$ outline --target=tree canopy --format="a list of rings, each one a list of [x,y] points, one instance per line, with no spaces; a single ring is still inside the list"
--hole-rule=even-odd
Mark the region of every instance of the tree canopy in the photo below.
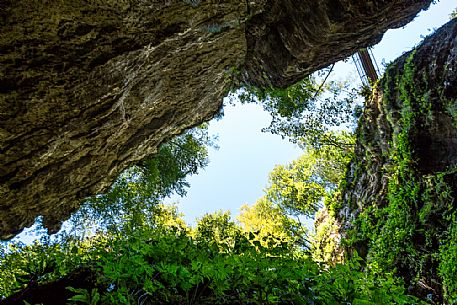
[[[388,275],[382,278],[362,270],[359,258],[344,265],[338,265],[326,271],[322,270],[306,253],[293,251],[289,246],[278,247],[267,244],[251,243],[257,239],[256,232],[247,232],[229,219],[227,214],[217,213],[201,218],[194,233],[186,230],[178,230],[166,222],[145,224],[134,231],[97,234],[89,239],[75,239],[68,236],[54,242],[44,239],[31,245],[11,244],[2,250],[0,258],[0,288],[3,296],[11,296],[3,302],[10,305],[15,299],[34,304],[44,303],[61,304],[57,301],[67,296],[71,304],[307,304],[376,303],[380,302],[405,304],[414,300],[406,296],[400,282]],[[74,287],[62,287],[58,285],[63,278]],[[85,274],[85,281],[71,282],[81,274]],[[35,288],[47,283],[49,290]],[[25,291],[20,291],[24,284],[29,288]]]
[[[150,221],[155,214],[155,207],[165,198],[173,194],[184,196],[189,185],[186,180],[188,176],[198,173],[199,169],[203,168],[208,164],[207,152],[208,146],[216,146],[213,138],[208,134],[207,125],[202,125],[179,136],[162,145],[157,153],[145,159],[130,167],[121,174],[106,193],[89,198],[85,202],[70,220],[70,227],[78,232],[82,232],[88,228],[93,227],[115,230],[124,226],[129,226],[133,229],[138,226]]]
[[[343,174],[343,163],[350,156],[338,147],[328,146],[322,151],[310,149],[298,160],[287,166],[276,168],[272,174],[271,184],[263,197],[252,206],[243,206],[237,224],[228,213],[221,211],[203,216],[193,229],[184,222],[176,207],[160,204],[160,200],[172,192],[184,192],[186,175],[196,172],[207,161],[204,146],[209,142],[191,132],[163,146],[157,155],[136,165],[117,180],[108,193],[88,200],[84,211],[74,217],[73,221],[102,221],[90,235],[62,233],[53,238],[46,236],[30,245],[14,242],[2,245],[0,253],[0,291],[5,305],[20,302],[27,304],[272,304],[394,304],[414,303],[416,299],[405,294],[401,281],[388,274],[376,274],[377,270],[364,269],[362,260],[356,256],[342,263],[322,268],[319,261],[314,261],[307,231],[293,215],[298,214],[311,215],[323,198],[334,191]],[[313,192],[278,192],[284,183],[298,190],[309,189],[308,185],[317,186],[319,197]]]
[[[353,128],[360,111],[359,90],[353,87],[352,83],[349,79],[343,80],[328,80],[333,70],[334,64],[286,88],[259,88],[252,86],[248,86],[232,94],[232,99],[237,98],[243,103],[259,103],[273,117],[269,126],[262,131],[279,135],[305,147],[319,148],[324,145],[330,145],[339,146],[343,148],[352,145],[352,142],[345,142],[343,137],[333,137],[335,128],[344,129]]]
[[[307,148],[305,153],[298,159],[287,165],[277,165],[270,174],[270,183],[266,190],[266,195],[269,200],[277,205],[291,215],[303,215],[311,217],[323,206],[324,198],[332,193],[338,186],[345,173],[347,165],[352,156],[352,150],[346,147],[326,145],[318,149],[311,147]],[[330,136],[340,142],[353,143],[353,139],[348,133],[335,133]]]
[[[243,205],[236,221],[229,213],[222,211],[206,214],[193,227],[185,223],[176,205],[164,205],[162,200],[173,193],[184,195],[188,186],[186,178],[207,164],[207,146],[213,144],[204,126],[186,133],[162,145],[157,154],[133,165],[116,180],[107,193],[90,198],[73,217],[68,229],[52,238],[46,235],[29,245],[13,242],[0,245],[0,297],[3,304],[216,304],[434,304],[440,300],[453,304],[457,301],[456,256],[457,231],[454,199],[456,167],[450,167],[434,175],[420,173],[412,145],[414,128],[428,125],[431,108],[427,93],[420,95],[413,80],[412,52],[394,81],[402,109],[386,120],[399,120],[384,151],[374,159],[369,149],[363,155],[354,153],[354,135],[335,128],[353,122],[355,107],[351,90],[342,83],[317,82],[312,76],[289,88],[264,90],[248,88],[240,94],[245,101],[261,102],[274,118],[268,130],[300,143],[304,149],[303,155],[289,164],[276,166],[271,173],[263,196],[252,205]],[[383,186],[384,202],[357,202],[349,220],[339,216],[347,211],[338,208],[349,198],[344,188],[350,185],[364,188],[365,184],[356,185],[356,176],[372,180],[373,172],[388,178]],[[359,146],[378,140],[367,126],[366,130],[358,131]],[[410,295],[415,282],[434,292],[420,299]],[[442,281],[441,292],[429,286],[422,278],[436,271],[432,278],[435,282]],[[301,223],[304,218],[314,218],[314,230]],[[399,105],[388,105],[383,111],[390,111]],[[389,160],[379,167],[381,157]],[[388,94],[389,87],[385,85],[383,93]],[[391,102],[388,97],[378,103]],[[451,100],[446,104],[454,107]]]

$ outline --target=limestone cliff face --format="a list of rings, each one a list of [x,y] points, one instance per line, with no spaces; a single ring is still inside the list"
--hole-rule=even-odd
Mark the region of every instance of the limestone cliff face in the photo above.
[[[413,18],[417,12],[430,4],[431,0],[389,0],[377,1],[355,0],[261,0],[251,1],[229,0],[74,0],[51,1],[39,0],[1,0],[0,8],[0,239],[10,238],[40,215],[44,215],[44,223],[52,232],[77,208],[80,200],[105,190],[121,170],[155,151],[162,142],[188,128],[210,119],[221,108],[221,100],[231,86],[243,84],[286,86],[314,71],[349,55],[359,48],[377,42],[386,29],[403,25]]]
[[[394,138],[402,131],[402,125],[400,121],[404,115],[405,99],[399,84],[399,78],[404,77],[406,61],[410,58],[410,65],[414,72],[411,76],[411,83],[417,91],[410,91],[411,105],[409,110],[418,114],[415,124],[407,130],[415,168],[420,175],[429,175],[444,171],[457,165],[457,115],[456,111],[457,89],[457,20],[453,20],[430,37],[416,50],[404,55],[392,63],[368,101],[362,118],[359,124],[356,149],[356,158],[352,163],[347,177],[349,185],[345,194],[345,201],[349,219],[365,207],[375,202],[381,205],[385,203],[391,165],[396,161],[391,159]]]
[[[406,280],[411,293],[424,297],[429,295],[437,304],[443,302],[442,280],[437,271],[441,263],[439,252],[448,235],[449,228],[452,224],[451,215],[457,211],[455,200],[457,192],[457,19],[454,19],[425,40],[417,49],[404,55],[391,64],[370,98],[358,128],[356,156],[350,167],[344,192],[344,201],[339,217],[343,224],[342,232],[354,242],[351,247],[370,260],[383,261],[389,271],[394,270]]]

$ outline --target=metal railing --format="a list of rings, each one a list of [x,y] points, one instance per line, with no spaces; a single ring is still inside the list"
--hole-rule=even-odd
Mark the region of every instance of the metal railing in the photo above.
[[[363,84],[369,86],[373,83],[376,82],[380,73],[379,68],[373,55],[372,51],[369,49],[360,49],[357,53],[352,56],[355,65],[360,78],[361,78]]]

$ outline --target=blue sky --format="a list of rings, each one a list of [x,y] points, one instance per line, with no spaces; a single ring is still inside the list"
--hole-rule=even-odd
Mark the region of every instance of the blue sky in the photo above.
[[[297,146],[278,136],[267,133],[262,133],[261,129],[268,126],[271,120],[269,114],[263,111],[260,106],[252,104],[244,105],[238,104],[224,107],[225,116],[220,120],[210,122],[209,133],[219,136],[219,150],[209,149],[210,164],[197,175],[191,176],[188,180],[191,185],[185,198],[175,196],[165,202],[169,203],[179,201],[179,209],[184,215],[185,221],[194,225],[196,218],[218,210],[229,210],[233,216],[237,215],[242,204],[252,204],[263,195],[263,190],[268,184],[268,173],[278,164],[285,164],[299,157],[303,153]],[[382,69],[382,62],[388,63],[421,42],[423,38],[448,21],[450,13],[457,5],[456,0],[441,0],[427,11],[421,12],[415,20],[403,28],[388,31],[381,42],[372,49],[378,64]],[[358,81],[356,70],[351,60],[345,63],[341,62],[336,64],[333,75],[335,79],[351,77],[354,81]],[[16,238],[24,242],[30,242],[40,236],[34,232],[35,226],[31,226]]]
[[[179,201],[179,208],[188,223],[193,224],[196,218],[218,210],[230,210],[233,216],[237,216],[240,206],[245,203],[252,204],[263,195],[263,190],[268,184],[268,174],[276,164],[284,164],[297,158],[302,152],[297,146],[278,136],[260,132],[262,128],[268,126],[270,122],[270,116],[260,106],[252,104],[244,105],[238,104],[234,106],[228,104],[224,110],[225,115],[222,120],[210,122],[210,133],[218,135],[219,150],[210,150],[209,154],[210,162],[206,169],[188,179],[191,185],[186,197],[182,198],[176,197],[171,198],[168,202]],[[421,42],[424,36],[431,34],[434,29],[438,28],[449,20],[449,14],[457,5],[456,0],[441,0],[427,11],[421,12],[415,20],[403,28],[388,31],[381,42],[373,48],[374,55],[381,69],[383,61],[387,63],[392,61]],[[346,63],[337,63],[333,77],[338,78],[344,78],[348,75],[354,79],[358,79],[355,68],[351,60]]]

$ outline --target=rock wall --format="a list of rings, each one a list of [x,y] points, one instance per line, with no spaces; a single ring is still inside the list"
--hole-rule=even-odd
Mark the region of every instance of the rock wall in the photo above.
[[[317,1],[267,0],[246,1],[192,0],[2,0],[0,7],[0,239],[8,239],[32,224],[36,216],[43,215],[44,225],[53,233],[77,206],[82,198],[104,191],[122,169],[155,151],[162,142],[186,129],[208,120],[220,109],[222,98],[231,87],[244,84],[286,86],[314,71],[351,54],[359,48],[376,43],[386,29],[404,25],[432,0],[321,0]]]
[[[457,213],[457,205],[455,199],[457,192],[457,19],[454,19],[425,40],[419,47],[401,57],[390,65],[369,99],[359,125],[357,137],[356,156],[350,166],[343,195],[344,202],[339,211],[339,218],[342,224],[342,231],[347,238],[349,251],[357,250],[370,263],[374,262],[387,272],[395,272],[404,278],[411,293],[440,304],[443,302],[443,282],[447,278],[437,271],[448,263],[442,254],[443,248],[452,233],[453,218]]]

